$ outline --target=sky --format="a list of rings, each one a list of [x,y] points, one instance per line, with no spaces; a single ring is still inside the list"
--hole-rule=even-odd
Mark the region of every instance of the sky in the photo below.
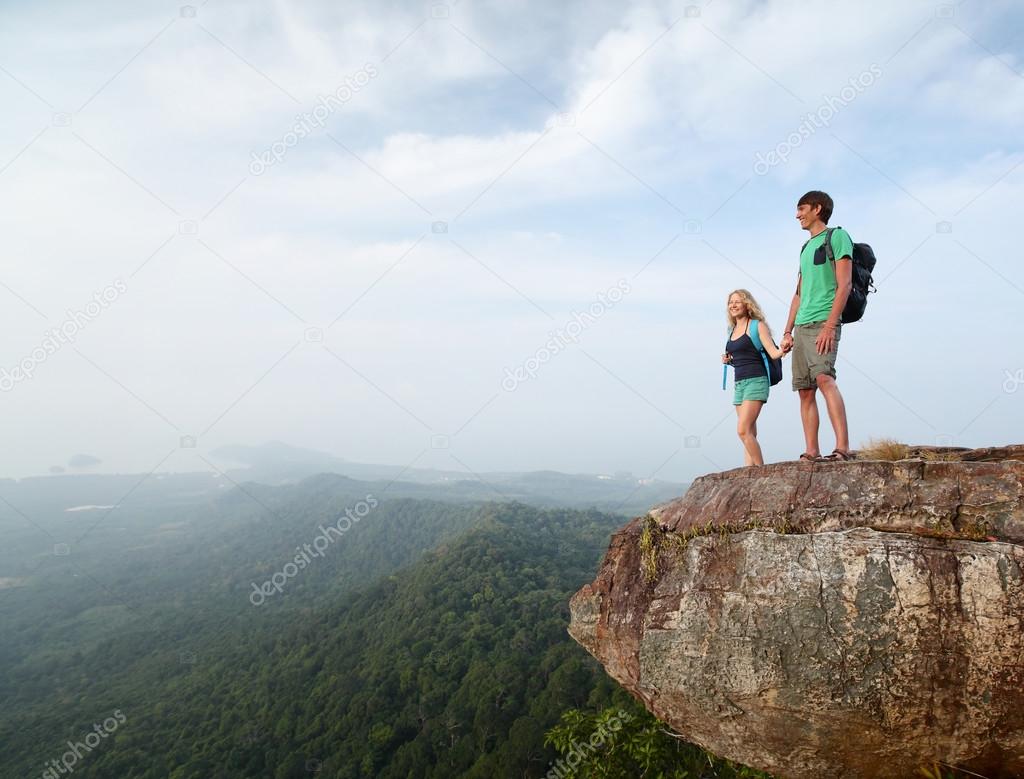
[[[795,284],[803,234],[793,215],[800,194],[824,188],[837,202],[832,221],[875,249],[877,288],[863,321],[843,329],[838,368],[854,447],[880,437],[921,444],[992,445],[1024,441],[1024,348],[1019,324],[1024,282],[1015,232],[1024,186],[1024,62],[1020,35],[1024,10],[1015,2],[712,0],[705,2],[282,2],[0,3],[0,426],[0,477],[46,474],[53,466],[88,472],[208,471],[218,445],[278,440],[359,461],[479,473],[496,470],[602,472],[679,481],[743,464],[730,392],[720,389],[726,298],[734,288],[749,288],[780,335]],[[766,461],[794,459],[804,447],[788,363],[758,423]],[[835,445],[823,412],[822,450]]]

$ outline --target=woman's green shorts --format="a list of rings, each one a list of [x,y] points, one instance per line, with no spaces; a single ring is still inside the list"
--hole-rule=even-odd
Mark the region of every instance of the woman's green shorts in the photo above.
[[[748,400],[767,402],[770,388],[768,377],[763,376],[739,380],[735,382],[734,397],[733,405],[739,405]]]

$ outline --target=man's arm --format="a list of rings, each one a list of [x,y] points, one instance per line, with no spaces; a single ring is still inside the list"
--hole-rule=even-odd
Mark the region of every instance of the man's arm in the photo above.
[[[834,348],[836,327],[840,322],[842,313],[852,289],[852,257],[846,256],[836,260],[834,265],[837,287],[832,308],[816,340],[816,346],[819,354],[825,354]]]
[[[792,332],[795,324],[795,320],[800,303],[801,283],[801,277],[798,273],[798,281],[789,312],[783,338],[780,343],[780,347],[784,353],[788,353],[792,348],[793,343]]]

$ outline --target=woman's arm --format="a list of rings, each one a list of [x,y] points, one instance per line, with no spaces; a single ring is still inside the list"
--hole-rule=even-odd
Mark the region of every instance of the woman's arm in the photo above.
[[[795,324],[795,319],[799,309],[801,292],[801,286],[802,277],[798,273],[798,282],[795,293],[792,300],[786,326],[781,344],[784,353],[788,353],[793,348],[793,338],[792,334]]]
[[[758,323],[758,331],[762,345],[769,356],[774,359],[782,358],[785,354],[774,342],[767,326],[763,321]]]

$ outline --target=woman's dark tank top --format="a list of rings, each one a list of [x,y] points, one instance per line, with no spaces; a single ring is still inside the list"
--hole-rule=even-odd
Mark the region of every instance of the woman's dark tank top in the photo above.
[[[739,381],[745,379],[767,376],[764,362],[761,355],[754,345],[748,334],[744,333],[737,339],[728,341],[726,350],[732,357],[732,365],[734,369],[734,380]]]

